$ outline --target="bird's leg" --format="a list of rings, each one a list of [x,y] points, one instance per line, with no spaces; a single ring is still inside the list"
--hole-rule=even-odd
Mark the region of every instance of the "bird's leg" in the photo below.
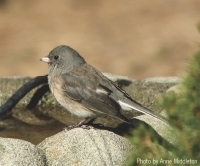
[[[88,125],[92,125],[94,121],[96,118],[89,118],[85,121],[89,121],[85,124]]]
[[[84,119],[76,124],[75,125],[71,125],[63,129],[68,131],[74,128],[76,128],[80,127],[84,129],[92,129],[93,127],[89,125],[92,124],[92,122],[96,119],[94,118],[90,119],[92,118],[88,118]],[[87,121],[89,122],[85,125],[82,125]]]
[[[84,123],[85,122],[89,119],[88,118],[84,119],[73,126],[77,127],[81,127]]]
[[[89,118],[87,119],[83,122],[87,121],[89,122],[85,123],[85,124],[84,126],[82,123],[81,128],[86,129],[94,129],[93,125],[92,127],[93,123],[93,121],[97,118]]]

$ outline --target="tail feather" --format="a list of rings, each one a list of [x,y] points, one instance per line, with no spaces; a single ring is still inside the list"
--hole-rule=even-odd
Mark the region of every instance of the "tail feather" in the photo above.
[[[118,101],[122,108],[127,108],[127,110],[130,110],[130,108],[132,109],[140,112],[151,116],[160,120],[168,124],[169,124],[168,120],[165,118],[159,115],[156,115],[155,113],[148,109],[144,107],[138,103],[125,98],[125,99],[120,100]]]

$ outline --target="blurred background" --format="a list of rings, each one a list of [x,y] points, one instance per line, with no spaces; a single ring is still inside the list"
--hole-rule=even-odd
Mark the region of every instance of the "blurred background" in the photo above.
[[[125,0],[121,1],[95,0],[34,0],[0,0],[0,76],[13,76],[17,75],[28,76],[35,76],[47,74],[48,70],[47,65],[39,61],[40,58],[47,55],[55,47],[62,44],[68,45],[77,50],[86,60],[90,64],[103,72],[108,72],[131,77],[135,79],[139,79],[157,76],[174,76],[179,75],[183,72],[188,60],[199,48],[200,35],[197,28],[200,21],[200,1],[194,0],[187,1],[177,0],[169,0],[165,1],[155,0]]]

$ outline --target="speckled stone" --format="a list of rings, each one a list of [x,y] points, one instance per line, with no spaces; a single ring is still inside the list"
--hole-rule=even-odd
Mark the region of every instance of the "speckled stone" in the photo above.
[[[43,152],[38,148],[34,145],[26,141],[21,140],[17,139],[7,138],[0,138],[0,165],[3,166],[45,166],[45,156]]]
[[[92,129],[88,129],[90,130],[80,128],[76,128],[69,131],[63,131],[53,136],[46,139],[37,146],[41,149],[46,153],[47,162],[49,166],[61,166],[59,165],[72,166],[101,166],[105,165],[114,166],[119,166],[125,164],[127,157],[128,153],[134,149],[128,140],[120,136],[108,131],[102,130]]]

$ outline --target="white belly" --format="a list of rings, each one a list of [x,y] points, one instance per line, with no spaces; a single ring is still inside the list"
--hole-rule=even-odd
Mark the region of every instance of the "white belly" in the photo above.
[[[61,96],[54,94],[55,97],[60,104],[67,110],[72,114],[77,116],[81,118],[87,118],[92,117],[90,118],[96,117],[96,114],[90,110],[82,106],[82,105],[75,101],[70,99],[67,97],[66,96],[63,101],[63,97],[62,99]]]
[[[68,111],[72,114],[77,116],[81,118],[93,118],[97,116],[94,112],[88,109],[81,104],[71,99],[66,96],[63,95],[61,91],[61,87],[59,83],[58,83],[56,79],[55,79],[52,81],[53,80],[49,81],[49,83],[51,91],[55,97],[56,99],[61,105],[62,106]]]

